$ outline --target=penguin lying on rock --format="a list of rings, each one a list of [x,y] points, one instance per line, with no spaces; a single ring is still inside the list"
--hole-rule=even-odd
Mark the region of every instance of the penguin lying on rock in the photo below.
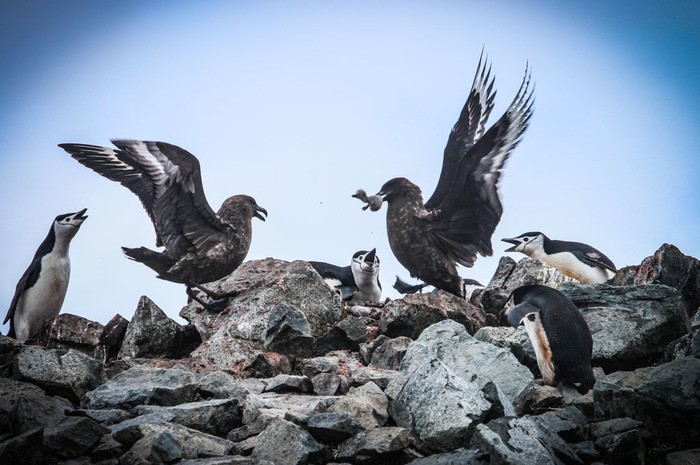
[[[60,312],[67,290],[70,274],[69,244],[86,218],[84,214],[87,209],[83,209],[78,212],[59,215],[55,218],[47,236],[37,250],[31,263],[17,283],[15,293],[3,323],[10,321],[9,336],[23,342],[32,337],[40,330],[44,323],[56,317]]]
[[[584,318],[573,302],[558,290],[540,285],[530,285],[517,288],[512,293],[504,310],[509,323],[516,328],[523,323],[535,352],[538,366],[546,385],[556,386],[561,383],[573,384],[580,394],[584,394],[592,388],[596,381],[591,367],[592,347],[592,338],[590,330]]]
[[[370,251],[362,250],[355,253],[349,266],[342,267],[318,261],[310,261],[311,266],[319,273],[329,287],[339,292],[343,300],[349,302],[378,302],[381,298],[382,289],[379,277],[380,260],[376,254],[376,248]]]

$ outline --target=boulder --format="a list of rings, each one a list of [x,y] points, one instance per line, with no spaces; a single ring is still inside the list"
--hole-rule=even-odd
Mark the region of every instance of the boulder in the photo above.
[[[71,349],[46,349],[36,346],[26,346],[14,359],[12,369],[13,377],[33,383],[45,389],[48,393],[63,396],[77,403],[83,395],[106,381],[106,376],[102,364],[81,352]]]
[[[280,374],[271,379],[263,392],[286,392],[290,391],[297,392],[310,392],[314,389],[310,379],[304,376]]]
[[[31,343],[52,349],[73,349],[83,353],[93,358],[97,358],[97,348],[101,344],[99,338],[105,327],[97,322],[91,321],[83,317],[67,313],[61,313],[53,319],[46,322],[38,333],[32,338]]]
[[[39,427],[45,428],[63,419],[70,410],[69,406],[57,398],[41,395],[33,395],[21,394],[16,399],[12,409],[8,416],[5,428],[15,435],[27,432]]]
[[[672,342],[665,348],[663,361],[666,362],[689,356],[700,358],[700,328],[696,328],[691,332]]]
[[[140,439],[136,441],[127,453],[120,457],[119,462],[120,465],[134,465],[148,463],[171,463],[183,457],[182,445],[167,431],[155,431],[145,435]]]
[[[645,451],[641,433],[643,427],[643,423],[627,418],[619,418],[590,424],[586,430],[588,435],[593,439],[597,449],[601,451],[602,458],[605,463],[618,464],[630,463],[631,464],[644,463]]]
[[[280,303],[273,307],[270,313],[268,324],[265,335],[264,348],[269,351],[273,351],[283,353],[291,357],[296,358],[309,357],[313,352],[313,346],[314,340],[308,320],[302,311],[285,301],[281,301]]]
[[[287,414],[291,414],[295,418],[307,418],[315,413],[319,413],[319,410],[324,411],[329,404],[334,402],[339,398],[328,396],[315,396],[287,393],[264,393],[262,394],[250,394],[245,400],[243,406],[243,423],[250,426],[258,423],[264,427],[272,420],[276,418],[284,418]],[[262,431],[263,427],[258,430]]]
[[[365,343],[368,338],[367,327],[363,318],[352,316],[348,316],[341,321],[332,328],[325,337],[319,339],[316,343],[314,349],[315,353],[321,355],[334,350],[349,350],[358,351],[360,343]]]
[[[346,440],[366,429],[363,423],[353,416],[345,412],[329,412],[311,415],[308,419],[307,426],[308,431],[318,440],[327,443],[337,444]]]
[[[94,420],[84,417],[66,417],[44,429],[44,436],[43,440],[45,450],[60,458],[68,459],[82,456],[86,454],[105,434],[109,433],[109,429]]]
[[[377,368],[383,369],[398,370],[408,347],[413,341],[407,337],[401,336],[399,337],[385,340],[374,349],[372,353],[370,365]]]
[[[20,397],[24,396],[46,398],[44,390],[33,384],[19,381],[8,378],[0,378],[0,435],[10,431],[10,415]]]
[[[583,311],[584,317],[591,331],[593,339],[593,365],[600,366],[607,372],[633,369],[660,361],[668,344],[689,332],[689,324],[682,298],[677,290],[663,285],[612,286],[607,284],[581,285],[568,284],[561,287],[561,292],[578,305],[600,302],[626,307],[634,311],[625,311],[613,308],[590,308]]]
[[[313,392],[319,395],[331,396],[337,393],[341,384],[341,378],[335,373],[332,372],[328,373],[320,373],[311,378],[312,388],[313,386]]]
[[[110,360],[117,357],[124,339],[129,322],[129,321],[117,314],[105,325],[102,332],[99,337],[99,344],[106,348],[102,361]]]
[[[386,396],[378,386],[371,381],[359,387],[350,389],[347,395],[338,399],[328,410],[330,412],[345,412],[356,418],[367,428],[372,428],[385,425],[389,417],[387,412],[388,404],[388,400]]]
[[[0,463],[7,464],[20,464],[24,463],[31,464],[40,464],[45,462],[46,456],[43,447],[43,428],[37,427],[0,443]]]
[[[234,428],[241,426],[242,420],[242,407],[237,398],[193,402],[167,407],[147,405],[137,406],[131,411],[139,416],[148,414],[150,419],[174,423],[209,434],[224,437]]]
[[[413,460],[407,465],[489,465],[490,463],[488,454],[475,449],[469,449],[461,448],[448,453],[436,454],[426,457]]]
[[[392,459],[398,457],[405,448],[409,445],[408,434],[404,428],[398,427],[380,427],[366,430],[347,440],[339,445],[335,460],[346,462],[356,465],[390,463]]]
[[[281,374],[287,375],[292,373],[292,362],[287,356],[273,352],[266,352],[258,355],[249,366],[245,367],[245,375],[260,378],[271,378]]]
[[[267,428],[261,433],[257,444],[253,450],[252,457],[259,462],[267,460],[274,464],[304,465],[309,464],[325,464],[330,458],[330,453],[326,447],[316,441],[307,431],[292,423],[278,418],[271,422]]]
[[[515,329],[510,326],[504,326],[492,327],[482,327],[474,336],[478,341],[487,342],[496,346],[507,349],[513,353],[519,362],[529,368],[533,374],[540,375],[535,353],[531,342],[523,325]]]
[[[419,337],[423,330],[433,324],[448,319],[454,320],[466,327],[470,334],[474,334],[477,330],[486,324],[486,319],[482,311],[465,300],[445,291],[439,290],[438,291],[421,294],[409,294],[400,299],[391,301],[384,307],[380,323],[380,332],[390,337],[404,336],[415,340]]]

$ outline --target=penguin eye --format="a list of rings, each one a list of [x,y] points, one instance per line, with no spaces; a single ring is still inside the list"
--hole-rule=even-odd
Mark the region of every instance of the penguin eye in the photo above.
[[[527,237],[522,240],[525,242],[529,241],[529,237],[528,239]]]
[[[532,322],[536,321],[534,320],[536,319],[534,314],[531,314],[527,315],[527,318]]]

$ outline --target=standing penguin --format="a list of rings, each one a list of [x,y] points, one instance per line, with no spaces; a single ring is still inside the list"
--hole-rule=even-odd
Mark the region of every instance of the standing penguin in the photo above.
[[[339,292],[344,301],[353,302],[378,302],[381,298],[382,289],[379,277],[380,261],[375,248],[370,251],[362,250],[355,253],[349,266],[342,267],[322,262],[310,261],[311,266],[319,273],[329,287]]]
[[[580,394],[585,394],[594,386],[595,380],[591,366],[592,348],[592,338],[590,330],[582,315],[573,302],[558,290],[540,285],[528,285],[515,289],[505,307],[505,312],[509,323],[516,328],[523,323],[535,351],[538,366],[546,384],[553,386],[563,382],[573,384]]]
[[[37,250],[31,263],[20,279],[3,324],[10,320],[9,336],[23,342],[35,335],[41,328],[45,322],[55,318],[60,312],[67,290],[70,273],[69,244],[86,218],[86,208],[78,212],[59,215],[54,220],[47,236]]]

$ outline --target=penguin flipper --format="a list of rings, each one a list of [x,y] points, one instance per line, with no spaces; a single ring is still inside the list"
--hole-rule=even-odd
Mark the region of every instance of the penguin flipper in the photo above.
[[[580,251],[572,251],[571,253],[577,257],[581,261],[591,266],[599,266],[607,269],[615,273],[618,271],[612,261],[606,256],[598,251],[593,250],[588,252]]]
[[[541,309],[527,302],[523,302],[510,309],[507,313],[507,318],[509,323],[515,328],[519,326],[522,319],[527,315],[533,313],[539,312]]]
[[[19,280],[16,286],[15,292],[6,315],[3,321],[3,324],[10,322],[10,329],[7,336],[15,338],[14,318],[13,318],[18,304],[22,294],[25,290],[31,288],[38,280],[41,269],[41,257],[35,257],[31,264],[25,271]]]

